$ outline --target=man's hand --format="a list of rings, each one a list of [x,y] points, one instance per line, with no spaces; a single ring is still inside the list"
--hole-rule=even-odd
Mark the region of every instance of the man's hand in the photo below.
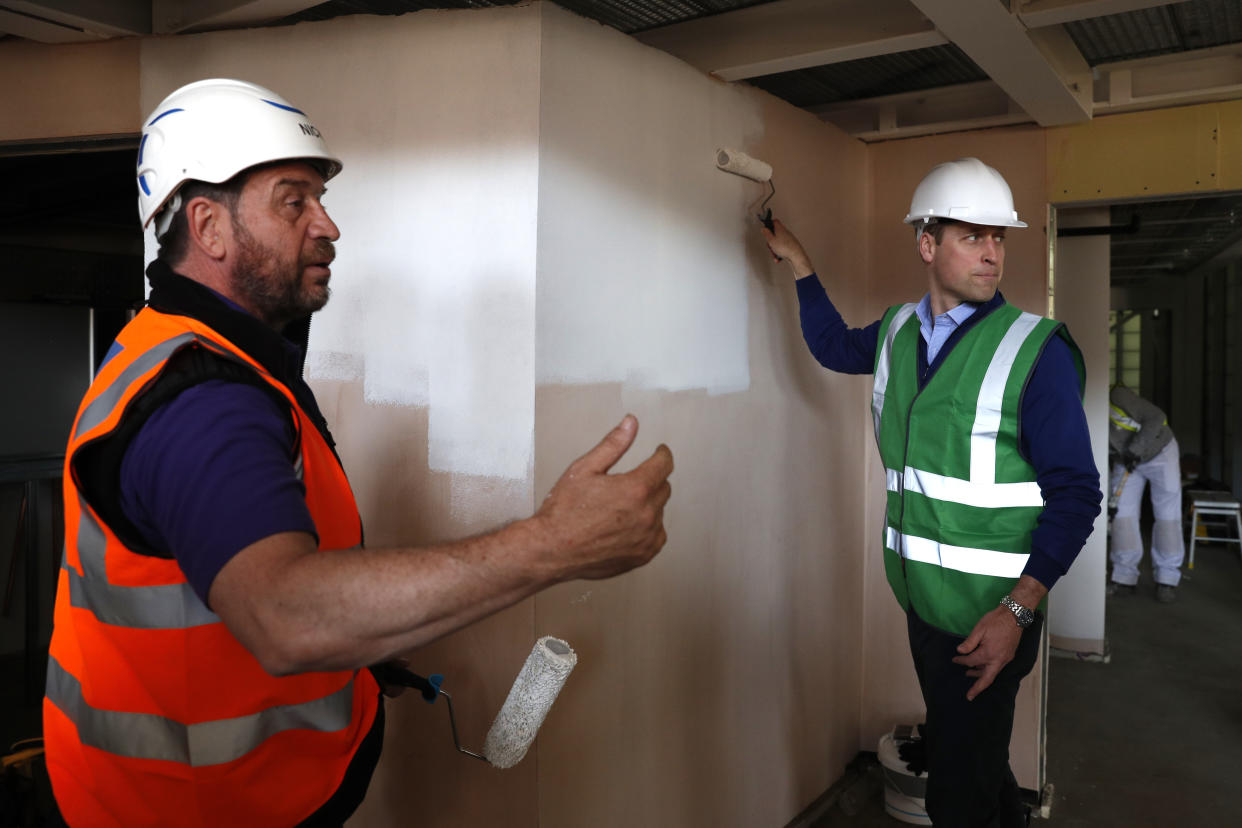
[[[814,267],[805,251],[796,237],[779,220],[773,219],[773,230],[769,231],[766,227],[760,227],[762,232],[773,256],[785,259],[789,262],[793,270],[795,278],[802,278],[815,272]]]
[[[976,624],[970,635],[956,650],[962,655],[952,658],[954,664],[968,666],[967,675],[978,679],[967,692],[967,699],[972,700],[990,686],[1001,669],[1012,660],[1023,632],[1011,610],[1001,606],[983,616]]]
[[[967,675],[978,679],[967,692],[967,699],[971,701],[992,684],[998,674],[1013,658],[1024,630],[1019,626],[1013,613],[1002,605],[984,615],[976,624],[971,633],[956,649],[960,655],[951,659],[954,663],[968,667]],[[1010,597],[1019,604],[1031,609],[1036,608],[1047,594],[1047,588],[1032,576],[1023,574],[1010,593]]]
[[[630,472],[613,475],[606,473],[631,447],[639,425],[633,415],[628,415],[599,444],[571,464],[551,491],[532,520],[543,527],[557,556],[561,579],[584,578],[595,579],[611,577],[647,563],[661,549],[667,538],[662,522],[664,507],[671,495],[671,487],[667,479],[673,470],[673,457],[667,446],[661,444],[649,458]]]

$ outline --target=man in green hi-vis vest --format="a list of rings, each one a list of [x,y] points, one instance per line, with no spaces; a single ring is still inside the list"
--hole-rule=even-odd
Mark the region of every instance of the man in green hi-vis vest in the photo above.
[[[927,274],[927,292],[918,303],[891,306],[881,319],[862,329],[849,329],[827,295],[804,248],[779,220],[763,232],[773,254],[789,262],[795,276],[804,337],[813,354],[826,368],[847,373],[873,373],[872,419],[888,485],[883,551],[888,582],[906,615],[912,656],[926,706],[927,814],[938,828],[1023,827],[1030,813],[1007,762],[1016,693],[1037,659],[1046,593],[1071,564],[1091,531],[1102,498],[1081,399],[1085,373],[1082,356],[1063,324],[1016,309],[999,294],[1007,229],[1027,227],[1018,218],[1008,184],[996,170],[972,157],[937,165],[916,188],[906,222],[915,228],[916,253]]]

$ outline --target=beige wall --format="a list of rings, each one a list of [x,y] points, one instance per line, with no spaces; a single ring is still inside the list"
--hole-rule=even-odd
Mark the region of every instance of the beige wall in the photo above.
[[[139,40],[116,40],[93,44],[50,46],[15,39],[0,44],[0,141],[34,141],[46,139],[138,133],[143,115],[139,102],[138,69]]]
[[[852,206],[866,195],[866,147],[798,110],[745,87],[724,85],[626,37],[545,6],[542,47],[536,490],[542,496],[574,455],[599,438],[626,410],[636,413],[643,428],[626,468],[663,441],[672,447],[677,465],[666,519],[669,546],[647,569],[613,581],[566,584],[536,598],[536,629],[562,636],[577,648],[581,660],[544,727],[538,747],[541,826],[779,826],[788,822],[831,784],[858,750],[861,584],[865,540],[856,474],[866,447],[841,435],[840,426],[865,408],[865,384],[820,370],[802,344],[788,266],[772,262],[745,207],[766,188],[714,168],[716,146],[741,148],[775,167],[776,213],[798,219],[815,253],[860,276],[842,302],[856,309],[864,288],[866,216]]]

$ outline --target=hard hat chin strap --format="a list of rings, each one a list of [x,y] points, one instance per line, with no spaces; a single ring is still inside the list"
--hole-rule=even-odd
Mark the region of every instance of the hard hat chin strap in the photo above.
[[[930,218],[924,218],[914,223],[916,245],[924,232],[930,232],[931,228],[938,224],[938,220]]]
[[[160,239],[166,234],[170,227],[173,219],[182,206],[182,200],[179,192],[176,192],[155,217],[155,230],[156,238]]]

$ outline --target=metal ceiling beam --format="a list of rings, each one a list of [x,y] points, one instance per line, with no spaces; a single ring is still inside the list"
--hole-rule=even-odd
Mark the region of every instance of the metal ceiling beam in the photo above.
[[[1099,114],[1123,112],[1242,98],[1242,43],[1136,60],[1102,64],[1095,67],[1094,113]]]
[[[93,41],[102,40],[103,36],[84,31],[80,28],[6,11],[0,9],[0,33],[6,33],[38,42],[53,44]]]
[[[846,132],[864,141],[877,141],[1032,122],[1032,117],[1015,106],[1009,97],[995,82],[987,80],[806,108],[822,120],[833,123]]]
[[[910,0],[944,35],[964,52],[1000,86],[1012,99],[1040,125],[1051,126],[1090,120],[1093,89],[1090,69],[1066,32],[1058,27],[1028,30],[1019,18],[996,0],[965,2],[961,0]]]
[[[319,4],[314,0],[151,0],[153,31],[159,34],[172,34],[204,29],[233,28],[262,25],[296,13]]]
[[[639,41],[672,54],[706,72],[729,81],[945,44],[945,37],[906,0],[779,0],[769,3],[649,30],[635,35]]]
[[[1154,7],[1182,3],[1188,0],[1020,0],[1016,3],[1018,16],[1028,28],[1039,28],[1103,16],[1130,12]]]
[[[77,30],[93,39],[110,37],[143,35],[151,33],[151,0],[41,0],[37,3],[26,0],[4,0],[3,5],[5,12],[15,12],[57,27]],[[7,27],[7,20],[0,28],[17,34],[21,33]]]

